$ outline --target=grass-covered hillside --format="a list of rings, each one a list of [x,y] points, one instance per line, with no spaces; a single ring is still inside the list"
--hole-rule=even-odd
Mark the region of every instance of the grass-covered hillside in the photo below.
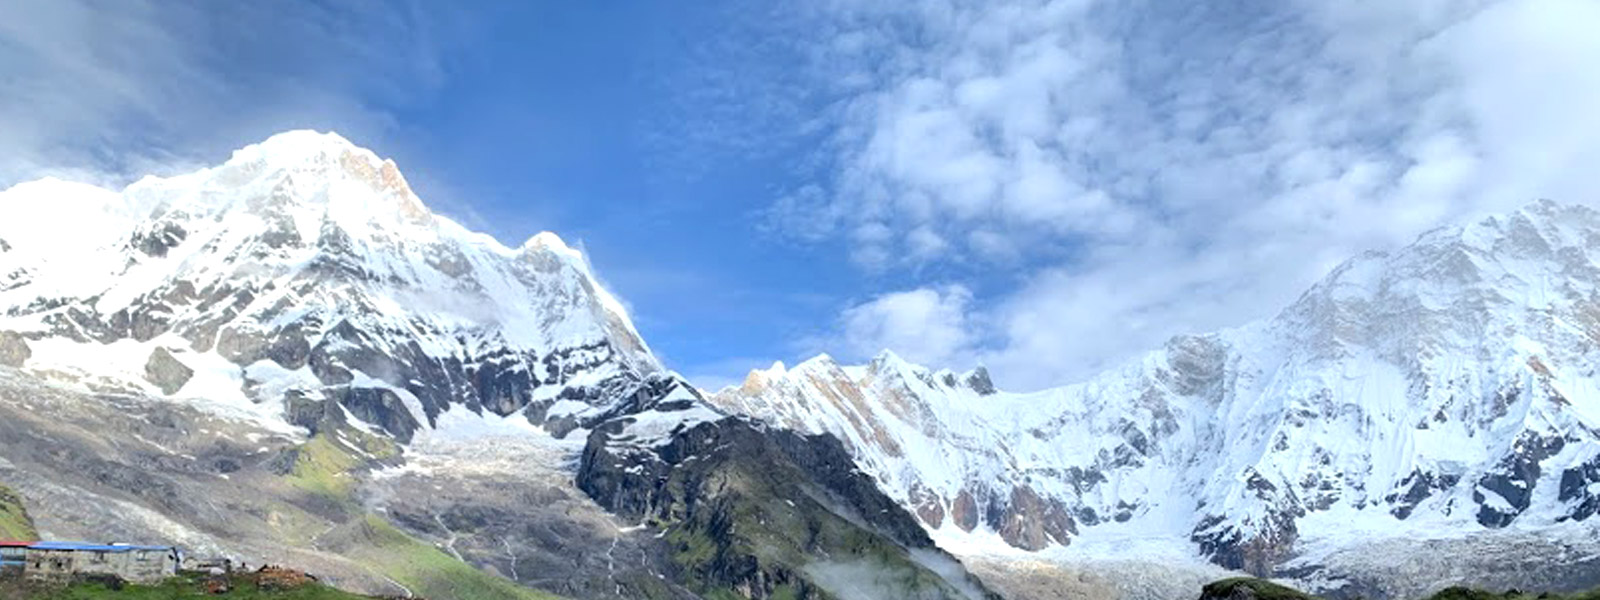
[[[1203,589],[1201,600],[1318,600],[1317,597],[1284,586],[1253,578],[1237,578],[1214,582]],[[1600,589],[1574,594],[1526,593],[1517,591],[1493,592],[1457,587],[1446,589],[1431,596],[1425,600],[1600,600]]]
[[[386,520],[367,511],[355,497],[357,472],[397,457],[400,451],[391,440],[346,427],[317,434],[295,450],[292,466],[283,479],[296,491],[289,494],[299,505],[315,508],[323,517],[341,523],[314,536],[313,542],[322,550],[332,551],[380,574],[418,596],[425,598],[548,600],[556,596],[521,586],[468,564],[431,545],[402,532]]]
[[[4,485],[0,485],[0,540],[25,541],[32,541],[37,539],[37,533],[23,503],[22,498]]]
[[[0,581],[0,600],[176,600],[194,598],[213,598],[231,600],[371,600],[368,596],[355,595],[312,582],[283,589],[270,589],[259,586],[255,574],[239,574],[228,577],[229,588],[226,593],[212,594],[206,583],[209,577],[201,575],[186,575],[170,579],[159,585],[121,585],[118,589],[99,583],[82,583],[64,587],[18,581]]]

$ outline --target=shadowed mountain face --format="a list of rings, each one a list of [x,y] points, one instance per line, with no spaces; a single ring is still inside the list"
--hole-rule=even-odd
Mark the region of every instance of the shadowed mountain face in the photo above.
[[[120,192],[47,179],[0,192],[0,247],[0,480],[20,493],[44,536],[175,543],[199,554],[301,566],[351,590],[441,598],[527,598],[551,592],[573,598],[860,597],[859,589],[901,597],[984,597],[987,593],[851,464],[836,442],[748,428],[708,406],[693,388],[662,369],[621,307],[594,279],[584,258],[548,232],[513,250],[431,213],[411,192],[395,165],[328,133],[290,132],[239,151],[224,165],[179,177],[143,180]],[[742,432],[717,446],[727,456],[761,456],[784,480],[763,479],[738,494],[702,482],[748,480],[757,464],[741,460],[649,463],[652,474],[677,483],[672,496],[616,471],[646,448],[695,446],[723,427]],[[781,500],[805,508],[800,524],[822,532],[796,547],[788,539],[802,530],[719,527]],[[651,502],[696,507],[695,511],[644,514],[589,483],[606,478]],[[791,441],[781,453],[767,437]]]
[[[1525,586],[1530,551],[1547,586],[1581,585],[1588,562],[1570,553],[1592,551],[1600,493],[1600,399],[1594,367],[1600,360],[1600,213],[1541,201],[1518,212],[1429,233],[1403,249],[1352,258],[1276,317],[1224,332],[1176,337],[1163,348],[1080,384],[1028,394],[997,391],[982,369],[964,374],[929,370],[886,353],[864,366],[841,366],[825,355],[788,369],[779,364],[711,397],[714,405],[782,427],[839,436],[859,464],[940,541],[956,547],[1000,545],[1083,561],[1106,557],[1107,545],[1178,557],[1197,556],[1228,569],[1305,579],[1310,584],[1383,597],[1465,576],[1439,564],[1408,573],[1382,567],[1382,561],[1445,549],[1458,559],[1500,560],[1470,577]]]
[[[752,598],[880,597],[976,600],[995,597],[930,540],[917,522],[876,487],[874,480],[859,472],[839,441],[831,436],[806,436],[734,418],[707,418],[694,391],[682,390],[631,415],[603,425],[591,432],[578,477],[579,487],[617,516],[658,529],[679,566],[684,579],[703,592],[731,587]],[[675,422],[670,431],[660,431],[652,422]]]

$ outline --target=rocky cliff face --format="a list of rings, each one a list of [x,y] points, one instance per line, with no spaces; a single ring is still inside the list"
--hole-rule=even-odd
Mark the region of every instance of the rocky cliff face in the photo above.
[[[840,366],[827,357],[753,373],[742,386],[715,393],[712,404],[784,427],[837,434],[861,466],[940,541],[966,548],[992,537],[1019,549],[1036,550],[1117,539],[1144,540],[1205,557],[1218,565],[1259,574],[1303,574],[1329,552],[1379,539],[1474,535],[1508,528],[1566,540],[1592,535],[1600,444],[1600,401],[1593,367],[1600,352],[1600,213],[1542,201],[1512,214],[1433,232],[1393,253],[1370,253],[1347,262],[1276,317],[1232,330],[1174,338],[1166,347],[1081,384],[1032,393],[998,392],[981,371],[963,375],[910,365],[888,352],[863,367]]]

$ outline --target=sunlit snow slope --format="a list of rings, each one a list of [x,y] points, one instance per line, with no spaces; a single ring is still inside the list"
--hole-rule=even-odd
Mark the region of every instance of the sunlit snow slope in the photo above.
[[[1080,384],[1028,394],[996,391],[983,371],[959,374],[911,365],[887,352],[863,367],[840,366],[827,356],[752,373],[743,385],[717,393],[713,403],[782,425],[841,436],[861,464],[947,547],[981,548],[988,543],[1035,551],[1113,539],[1112,554],[1163,543],[1227,567],[1269,575],[1304,554],[1389,538],[1456,536],[1504,530],[1590,535],[1600,506],[1600,231],[1600,213],[1541,201],[1518,212],[1428,234],[1393,253],[1369,253],[1348,261],[1276,317],[1219,333],[1176,337],[1163,348]]]

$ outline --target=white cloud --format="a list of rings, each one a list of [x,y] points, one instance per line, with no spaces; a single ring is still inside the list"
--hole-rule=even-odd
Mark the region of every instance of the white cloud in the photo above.
[[[6,139],[0,147],[0,187],[49,174],[113,185],[148,172],[175,173],[225,157],[228,151],[285,129],[305,127],[336,129],[363,143],[373,143],[395,126],[393,116],[380,106],[398,106],[434,90],[444,78],[433,48],[434,30],[453,24],[448,14],[427,14],[404,4],[347,5],[337,9],[314,5],[175,3],[149,1],[23,0],[0,4],[0,78],[6,89],[0,96],[0,128]]]
[[[775,205],[772,218],[816,241],[843,235],[863,267],[920,273],[928,263],[945,263],[978,281],[998,270],[1021,282],[995,302],[969,305],[965,318],[943,315],[939,322],[983,323],[993,334],[976,353],[994,367],[1003,386],[1033,387],[1070,381],[1185,331],[1215,329],[1270,315],[1338,262],[1365,249],[1398,245],[1431,227],[1544,197],[1591,203],[1593,166],[1600,163],[1600,69],[1600,6],[1588,0],[1454,0],[1204,3],[1015,0],[997,1],[933,0],[886,6],[838,0],[811,15],[828,43],[815,47],[815,62],[840,92],[830,165],[803,199]],[[974,343],[971,332],[947,337]],[[850,347],[872,335],[840,341]]]
[[[846,309],[842,313],[838,327],[843,346],[840,350],[850,359],[871,356],[884,349],[891,349],[906,359],[924,364],[945,365],[971,361],[975,347],[974,329],[968,315],[972,298],[971,292],[962,286],[922,287],[914,290],[884,294]]]

